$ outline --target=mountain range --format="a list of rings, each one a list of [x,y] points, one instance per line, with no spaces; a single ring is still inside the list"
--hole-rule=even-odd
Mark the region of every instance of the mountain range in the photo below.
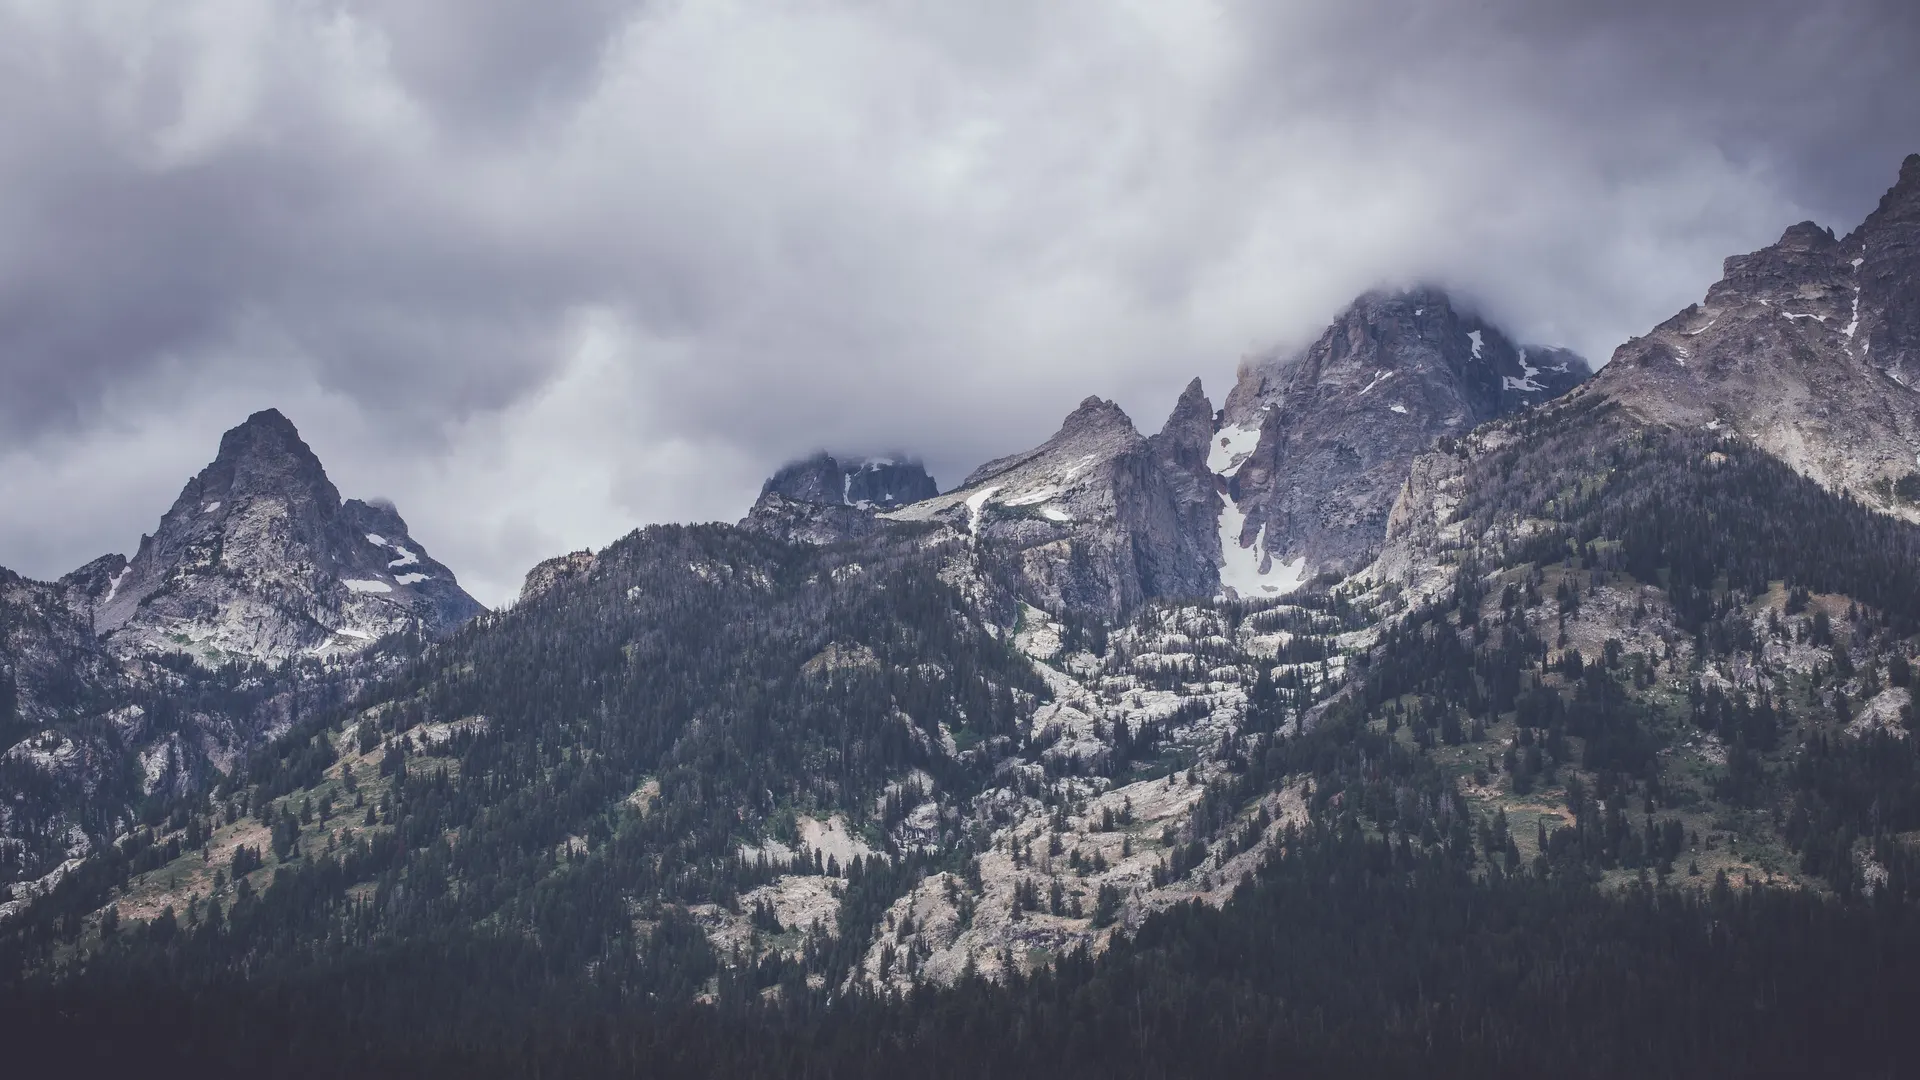
[[[1566,349],[1521,344],[1436,286],[1360,295],[1306,348],[1249,359],[1218,409],[1196,378],[1150,435],[1111,401],[1088,396],[1041,445],[986,462],[944,492],[914,459],[813,454],[776,471],[738,525],[660,525],[534,566],[516,604],[486,613],[383,504],[343,500],[286,417],[268,410],[235,427],[133,556],[106,555],[54,583],[0,576],[0,959],[27,1008],[67,993],[155,1032],[210,1031],[200,1014],[163,1024],[117,987],[145,978],[237,1002],[264,986],[301,1006],[302,1045],[344,1068],[369,1046],[406,1046],[443,1064],[670,1061],[675,1072],[780,1073],[808,1047],[846,1069],[976,1075],[1050,1053],[1068,1075],[1261,1071],[1288,1057],[1325,1073],[1518,1072],[1899,1072],[1889,1025],[1915,995],[1880,978],[1920,954],[1920,740],[1911,737],[1920,604],[1920,154],[1848,236],[1801,222],[1764,250],[1730,258],[1703,300],[1621,346],[1598,372]],[[499,1035],[501,1016],[539,1015],[555,1059]],[[263,1036],[257,1061],[288,1060]]]

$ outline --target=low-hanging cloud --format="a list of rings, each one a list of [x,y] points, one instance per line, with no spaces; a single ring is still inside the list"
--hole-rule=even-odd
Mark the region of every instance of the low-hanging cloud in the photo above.
[[[1352,294],[1379,283],[1439,281],[1530,340],[1571,345],[1595,358],[1702,294],[1726,255],[1760,246],[1803,217],[1850,227],[1920,144],[1920,20],[1899,0],[1823,4],[1365,0],[1351,3],[817,0],[601,0],[545,6],[494,0],[0,0],[0,462],[0,565],[51,577],[104,550],[128,550],[233,422],[269,403],[293,416],[346,493],[393,497],[419,537],[487,602],[505,599],[531,561],[653,521],[737,517],[778,461],[816,447],[919,452],[948,483],[978,461],[1037,441],[1086,393],[1115,397],[1153,429],[1186,379],[1200,373],[1218,399],[1240,356],[1309,338]]]

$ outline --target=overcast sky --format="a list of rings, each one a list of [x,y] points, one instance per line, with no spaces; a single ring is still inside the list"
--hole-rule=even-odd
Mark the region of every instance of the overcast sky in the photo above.
[[[1570,345],[1594,359],[1703,295],[1724,256],[1765,245],[1801,218],[1850,229],[1920,147],[1920,16],[1911,0],[1588,2],[1584,0],[1213,0],[650,0],[0,0],[0,565],[49,578],[109,550],[130,552],[232,424],[270,404],[292,417],[346,495],[393,498],[420,541],[486,603],[502,602],[534,561],[657,521],[737,519],[779,462],[815,448],[919,453],[946,485],[983,460],[1039,442],[1084,395],[1115,398],[1150,432],[1196,373],[1219,405],[1242,356],[1308,340],[1358,291],[1427,280],[1451,288],[1525,340]]]

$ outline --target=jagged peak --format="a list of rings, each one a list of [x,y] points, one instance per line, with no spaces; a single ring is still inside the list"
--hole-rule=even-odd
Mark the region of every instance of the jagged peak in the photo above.
[[[1830,228],[1822,226],[1810,220],[1806,220],[1788,227],[1774,246],[1781,249],[1799,251],[1817,251],[1836,244],[1838,240]]]
[[[394,506],[383,499],[343,501],[317,457],[288,418],[276,409],[264,409],[224,433],[215,460],[187,482],[155,532],[143,537],[135,557],[107,576],[98,562],[76,572],[75,581],[98,604],[93,629],[127,651],[172,650],[185,639],[193,655],[269,657],[350,651],[392,629],[448,630],[483,609],[461,589],[452,571],[433,560],[413,538]]]
[[[319,459],[289,419],[277,410],[270,408],[251,414],[244,422],[224,432],[214,461],[193,480],[182,494],[183,499],[201,498],[205,493],[246,486],[257,477],[271,488],[281,488],[290,481],[298,481],[313,490],[324,501],[337,506],[339,499]]]
[[[1908,155],[1903,161],[1896,183],[1884,193],[1877,207],[1862,224],[1861,229],[1920,223],[1920,153]]]
[[[1089,452],[1101,455],[1116,453],[1143,440],[1129,416],[1113,401],[1090,394],[1071,412],[1054,435],[1038,447],[987,462],[965,477],[954,491],[968,489],[988,479],[1062,448],[1076,448],[1076,452]]]
[[[1201,378],[1195,377],[1187,385],[1177,400],[1174,408],[1163,426],[1161,434],[1165,436],[1196,423],[1204,423],[1210,428],[1214,418],[1214,408],[1203,388]]]
[[[1086,398],[1065,418],[1056,439],[1088,432],[1124,431],[1138,434],[1131,419],[1116,402],[1091,395]]]
[[[219,453],[216,458],[233,456],[251,450],[274,448],[311,455],[311,451],[290,419],[274,407],[251,413],[241,424],[230,429],[223,434]]]

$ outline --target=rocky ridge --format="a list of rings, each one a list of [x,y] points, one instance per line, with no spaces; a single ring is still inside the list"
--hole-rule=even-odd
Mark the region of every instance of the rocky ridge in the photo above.
[[[1907,157],[1897,183],[1865,221],[1844,239],[1811,221],[1793,225],[1771,247],[1726,259],[1723,276],[1703,299],[1616,350],[1613,359],[1583,392],[1615,401],[1646,423],[1736,433],[1831,490],[1843,491],[1908,520],[1920,520],[1920,390],[1914,387],[1920,355],[1920,155]]]
[[[930,523],[968,539],[982,559],[1002,568],[1040,609],[1118,619],[1149,599],[1275,598],[1323,572],[1349,573],[1379,549],[1393,499],[1416,455],[1493,417],[1516,413],[1557,397],[1589,376],[1587,362],[1565,349],[1514,345],[1497,327],[1461,311],[1437,288],[1363,295],[1306,351],[1245,364],[1224,409],[1216,413],[1197,378],[1186,387],[1160,432],[1144,437],[1117,404],[1090,396],[1040,446],[985,463],[944,494],[901,479],[892,462],[843,464],[825,453],[790,464],[769,480],[742,526],[789,540],[820,544],[862,539],[889,523]],[[880,498],[859,498],[869,476]]]

